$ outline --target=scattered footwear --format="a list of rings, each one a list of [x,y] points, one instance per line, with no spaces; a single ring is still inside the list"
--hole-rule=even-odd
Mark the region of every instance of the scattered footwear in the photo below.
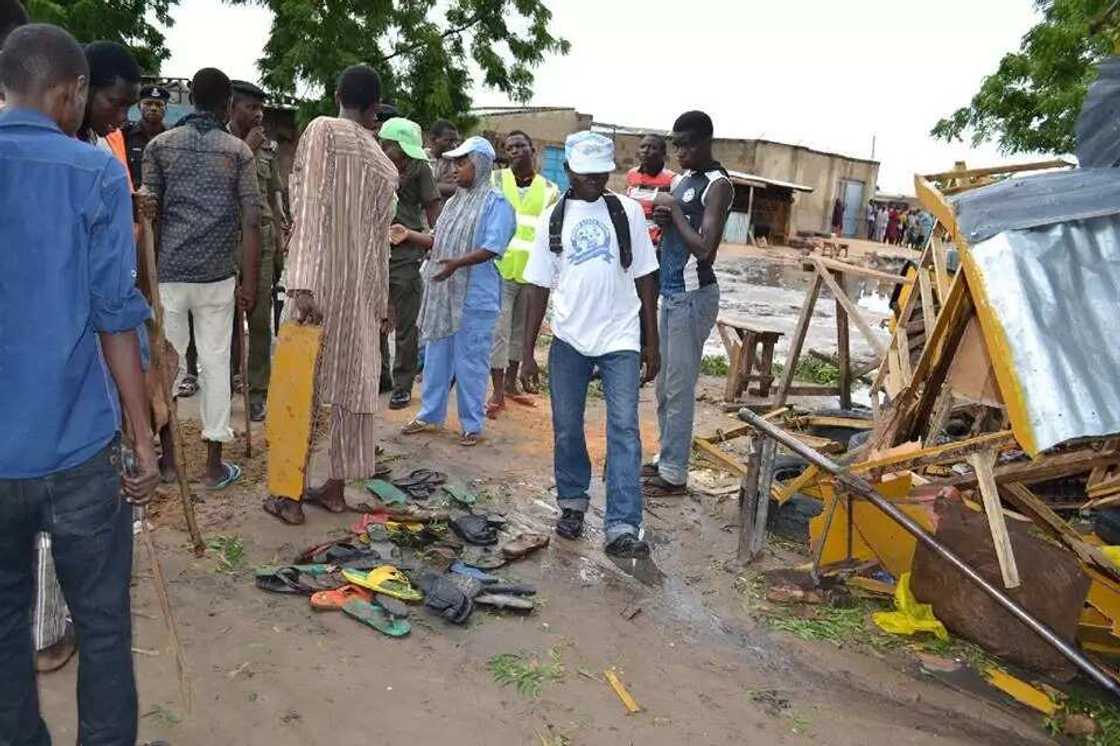
[[[473,612],[473,603],[471,595],[463,589],[461,581],[473,581],[481,590],[481,583],[463,575],[438,575],[426,572],[419,582],[425,592],[424,605],[451,623],[464,624]]]
[[[621,558],[646,558],[650,556],[650,549],[648,544],[634,535],[630,534],[622,534],[607,545],[605,549],[606,553],[613,556]]]
[[[455,485],[444,484],[443,491],[451,497],[456,502],[468,508],[476,503],[478,498],[476,494]]]
[[[464,575],[475,579],[486,585],[500,582],[500,578],[489,574],[475,567],[468,565],[461,561],[455,561],[450,568],[450,573]]]
[[[473,600],[475,604],[490,606],[495,608],[522,611],[532,611],[535,607],[535,603],[533,599],[506,593],[485,592],[476,596]]]
[[[414,499],[423,500],[430,497],[447,481],[447,475],[441,472],[421,468],[413,471],[407,476],[393,481],[392,484],[405,492]]]
[[[269,497],[263,501],[262,508],[266,513],[275,517],[289,525],[302,525],[305,521],[302,511],[297,502],[285,498]]]
[[[270,592],[311,596],[316,590],[313,584],[313,576],[309,573],[303,572],[312,566],[303,566],[293,565],[291,566],[259,568],[255,574],[255,583],[258,588]]]
[[[397,410],[405,408],[411,403],[412,396],[411,392],[407,391],[394,390],[389,401],[389,408],[393,410]]]
[[[377,592],[374,596],[374,602],[380,606],[392,616],[400,619],[407,618],[410,614],[410,609],[406,604],[398,599]]]
[[[385,505],[403,505],[407,502],[408,496],[400,489],[390,482],[380,479],[372,479],[367,482],[365,486],[367,490],[373,494]]]
[[[478,546],[489,546],[497,543],[498,537],[497,529],[486,516],[468,514],[452,520],[449,524],[454,533],[466,543]]]
[[[315,592],[310,596],[310,604],[313,609],[320,611],[341,610],[350,600],[360,600],[368,602],[372,601],[373,595],[370,591],[351,584],[348,584],[335,589]]]
[[[499,552],[490,547],[474,546],[465,546],[460,555],[460,559],[463,564],[483,570],[491,570],[499,568],[507,564],[508,560]]]
[[[266,405],[262,402],[250,403],[249,415],[252,422],[263,422],[266,418]]]
[[[344,540],[324,543],[305,550],[296,560],[298,564],[328,564],[339,565],[361,559],[379,559],[377,552],[370,548],[354,542]]]
[[[243,473],[241,469],[237,464],[222,461],[222,465],[224,472],[223,477],[217,482],[212,485],[207,486],[206,489],[210,491],[221,491],[228,487],[239,479]]]
[[[419,419],[414,419],[403,427],[401,431],[402,435],[409,435],[427,432],[434,432],[437,428],[437,426]]]
[[[674,484],[665,480],[659,476],[653,476],[645,481],[642,485],[642,493],[644,497],[653,498],[678,497],[687,495],[688,491],[687,484]]]
[[[418,602],[423,600],[423,596],[412,587],[407,577],[396,567],[389,565],[384,565],[368,572],[346,569],[342,571],[343,576],[347,582],[358,585],[364,588],[405,601]]]
[[[187,375],[179,383],[176,390],[176,397],[181,398],[190,398],[199,392],[199,383],[196,376]]]
[[[349,601],[342,607],[342,611],[353,618],[390,637],[399,638],[408,635],[411,630],[410,624],[406,620],[395,618],[380,606],[361,599],[354,599]]]
[[[524,532],[519,534],[509,542],[503,544],[500,549],[503,555],[512,559],[521,558],[541,548],[548,546],[550,539],[548,535],[535,532]]]
[[[558,520],[555,527],[555,532],[563,538],[571,540],[577,539],[582,535],[584,522],[584,513],[573,509],[563,509],[561,516]]]

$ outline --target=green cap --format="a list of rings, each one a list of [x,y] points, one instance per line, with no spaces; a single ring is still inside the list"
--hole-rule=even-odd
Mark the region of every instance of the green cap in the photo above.
[[[400,117],[395,117],[389,119],[382,124],[378,135],[381,140],[389,140],[397,142],[405,153],[411,158],[419,160],[429,160],[423,146],[421,127],[416,122]]]

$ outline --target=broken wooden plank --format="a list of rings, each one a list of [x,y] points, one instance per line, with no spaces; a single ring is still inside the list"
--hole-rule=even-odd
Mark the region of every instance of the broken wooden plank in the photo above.
[[[1120,454],[1113,452],[1101,452],[1089,449],[1054,455],[1044,455],[1035,460],[1008,464],[996,468],[994,474],[997,484],[1012,482],[1020,482],[1028,484],[1084,473],[1099,465],[1114,464],[1120,463]],[[977,485],[976,473],[956,476],[945,480],[946,484],[963,489]]]
[[[802,267],[807,269],[815,262],[819,262],[830,269],[852,275],[860,276],[878,280],[882,282],[897,284],[912,284],[914,280],[905,276],[888,273],[849,263],[823,257],[816,256],[802,263]]]
[[[807,294],[799,316],[791,342],[777,397],[774,405],[780,407],[784,405],[789,395],[797,365],[812,317],[812,313],[824,281],[818,271]]]
[[[1017,588],[1021,584],[1010,536],[1008,532],[994,476],[994,469],[997,453],[991,450],[969,455],[969,461],[972,465],[978,478],[978,484],[1001,572],[1004,586],[1009,589]]]
[[[818,272],[828,286],[838,303],[842,306],[849,316],[849,320],[853,322],[865,337],[871,347],[876,350],[879,356],[887,355],[887,347],[879,337],[874,333],[854,302],[848,296],[832,276],[830,271],[823,264],[821,258],[813,258]]]

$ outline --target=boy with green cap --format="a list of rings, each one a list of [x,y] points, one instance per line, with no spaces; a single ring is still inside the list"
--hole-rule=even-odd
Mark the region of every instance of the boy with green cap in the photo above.
[[[418,341],[417,322],[423,291],[420,268],[427,250],[407,239],[402,240],[403,230],[390,233],[391,247],[389,273],[389,293],[395,336],[395,355],[390,378],[387,334],[381,337],[382,382],[391,381],[392,393],[389,406],[393,409],[402,409],[410,403],[413,383],[418,370]],[[412,231],[424,232],[434,225],[440,209],[440,195],[425,151],[420,125],[403,118],[395,117],[383,122],[378,136],[383,150],[400,172],[400,182],[397,192],[398,200],[394,222]]]

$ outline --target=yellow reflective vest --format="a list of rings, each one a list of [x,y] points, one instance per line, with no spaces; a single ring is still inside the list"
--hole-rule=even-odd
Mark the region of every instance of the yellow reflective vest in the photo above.
[[[523,198],[517,185],[515,177],[511,169],[504,169],[494,174],[494,186],[499,188],[516,213],[517,219],[516,231],[502,258],[496,262],[500,274],[505,280],[524,283],[524,271],[529,258],[529,253],[534,243],[537,223],[544,210],[558,200],[559,191],[557,186],[539,174],[535,175]]]

